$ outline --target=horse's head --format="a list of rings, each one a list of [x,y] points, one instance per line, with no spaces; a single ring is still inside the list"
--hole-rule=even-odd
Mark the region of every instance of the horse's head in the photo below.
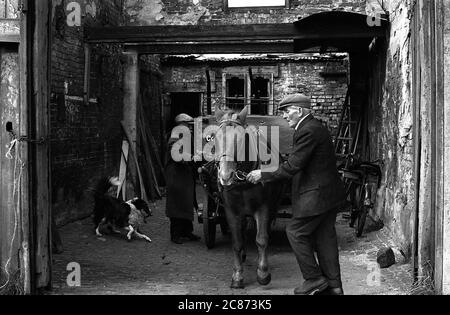
[[[248,112],[248,108],[246,106],[240,113],[232,110],[226,111],[216,110],[216,119],[219,125],[219,130],[218,130],[215,138],[216,156],[216,160],[219,164],[218,171],[218,178],[222,186],[229,186],[233,184],[233,180],[236,174],[239,150],[242,150],[242,145],[245,141],[245,129]]]

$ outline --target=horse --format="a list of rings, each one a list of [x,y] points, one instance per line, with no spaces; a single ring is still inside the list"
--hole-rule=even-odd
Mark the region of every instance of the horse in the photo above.
[[[269,229],[271,214],[270,204],[276,194],[280,195],[280,185],[271,183],[254,185],[246,181],[246,174],[262,167],[259,153],[253,145],[253,152],[249,152],[252,140],[257,133],[248,130],[246,122],[248,113],[247,106],[240,112],[233,110],[224,111],[216,110],[216,119],[219,126],[215,139],[218,184],[221,191],[225,214],[232,240],[234,268],[231,285],[231,289],[244,289],[244,272],[243,263],[246,259],[245,242],[246,216],[251,215],[255,219],[257,232],[256,241],[259,256],[257,270],[257,280],[260,285],[265,286],[271,283],[272,278],[269,268],[267,251],[269,240]]]

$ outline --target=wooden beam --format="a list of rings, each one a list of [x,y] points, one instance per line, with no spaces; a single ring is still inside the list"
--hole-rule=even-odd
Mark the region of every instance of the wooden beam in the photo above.
[[[33,144],[34,168],[32,181],[34,210],[35,218],[35,234],[36,238],[35,251],[36,269],[35,267],[36,285],[37,289],[49,288],[51,284],[51,217],[50,174],[50,150],[48,140],[41,145]],[[34,112],[30,117],[32,124],[30,136],[35,139],[48,138],[49,132],[50,71],[50,29],[51,3],[49,0],[35,1],[33,5],[34,19],[33,50],[33,63],[32,67],[33,83],[33,104]]]
[[[446,53],[443,56],[443,62],[442,75],[445,77],[441,80],[444,85],[444,101],[442,105],[444,114],[442,117],[443,121],[443,160],[444,162],[442,175],[443,181],[443,199],[442,203],[443,209],[442,223],[444,223],[443,228],[443,237],[442,244],[444,245],[443,250],[442,268],[443,272],[442,278],[442,294],[446,295],[450,295],[450,224],[447,223],[450,222],[450,54]],[[442,42],[444,46],[444,52],[450,51],[450,1],[437,1],[443,5],[443,24],[442,28],[444,33]]]
[[[20,198],[21,202],[21,248],[20,255],[22,270],[21,278],[23,285],[24,293],[28,295],[32,293],[32,277],[31,270],[33,270],[34,263],[31,259],[32,255],[33,241],[32,224],[30,206],[30,187],[29,166],[23,170],[21,185],[21,194]],[[30,30],[31,21],[27,12],[21,15],[19,56],[20,64],[20,134],[25,135],[29,134],[29,107],[31,103],[30,98],[30,82],[29,70],[31,66],[32,46]],[[21,146],[21,152],[22,160],[29,165],[28,161],[29,155],[29,145],[25,141]],[[28,0],[23,1],[24,5]]]
[[[139,44],[125,44],[125,50],[132,50],[136,51],[140,54],[169,54],[173,55],[196,54],[214,54],[218,53],[222,54],[227,53],[233,54],[234,53],[294,53],[294,43],[292,40],[276,41],[245,42],[241,41],[219,42],[218,41],[206,43],[167,42],[163,43]],[[320,49],[311,49],[304,52],[316,52]]]
[[[123,118],[124,129],[129,138],[130,151],[137,152],[137,144],[138,140],[137,133],[137,107],[138,103],[140,79],[139,60],[139,54],[135,51],[130,51],[125,54],[126,60],[124,72],[124,95]],[[137,165],[134,165],[134,160],[130,158],[128,162],[129,164],[130,176],[131,182],[138,183]],[[139,188],[136,184],[135,189]],[[127,198],[132,196],[130,194]]]
[[[105,27],[95,27],[86,29],[86,41],[92,43],[103,43],[107,42],[116,43],[144,43],[148,44],[160,42],[178,42],[182,43],[193,42],[219,42],[242,41],[247,40],[251,41],[258,40],[275,40],[292,39],[295,34],[295,29],[294,25],[290,23],[284,24],[260,24],[238,25],[196,25],[174,26],[170,25],[160,26]]]

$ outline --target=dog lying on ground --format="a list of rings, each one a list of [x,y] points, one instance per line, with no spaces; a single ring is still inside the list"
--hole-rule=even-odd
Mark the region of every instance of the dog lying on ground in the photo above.
[[[100,232],[101,225],[107,225],[111,231],[118,234],[123,234],[119,231],[122,230],[128,231],[127,238],[130,242],[134,234],[140,239],[144,239],[149,242],[152,242],[150,238],[140,232],[140,227],[147,222],[145,219],[153,215],[147,203],[143,199],[136,198],[126,202],[107,194],[111,188],[120,186],[119,178],[113,177],[107,178],[105,177],[100,180],[94,192],[94,198],[95,202],[94,211],[94,223],[96,227],[95,232],[97,236],[103,236]]]

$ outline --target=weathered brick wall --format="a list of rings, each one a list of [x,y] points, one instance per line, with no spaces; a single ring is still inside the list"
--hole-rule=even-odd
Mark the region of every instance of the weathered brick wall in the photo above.
[[[281,100],[285,95],[293,93],[301,93],[311,96],[312,104],[315,116],[323,121],[327,123],[332,135],[336,135],[348,87],[347,77],[348,65],[346,60],[334,61],[321,61],[315,62],[309,61],[301,63],[295,63],[281,64],[279,81],[275,82],[275,92],[276,100]]]
[[[122,18],[120,1],[108,0],[110,1],[92,1],[88,2],[96,10],[87,10],[82,1],[82,27],[69,27],[66,22],[66,6],[69,1],[53,1],[53,40],[52,44],[51,121],[51,153],[53,209],[58,223],[64,223],[90,214],[92,210],[90,189],[101,175],[113,175],[118,173],[117,167],[120,156],[121,137],[120,122],[122,115],[123,92],[121,54],[120,47],[109,45],[97,45],[93,47],[91,55],[90,100],[86,105],[83,100],[84,87],[85,51],[83,39],[85,25],[118,25]]]
[[[327,124],[334,136],[336,134],[348,87],[347,83],[348,63],[347,58],[309,58],[305,56],[305,60],[281,61],[274,63],[252,61],[251,69],[255,73],[263,73],[268,74],[275,73],[273,83],[273,92],[275,114],[279,103],[286,95],[294,93],[303,93],[311,97],[315,115]],[[172,65],[163,66],[164,76],[164,89],[166,93],[177,92],[201,92],[205,100],[206,84],[206,64],[190,65]],[[223,103],[223,97],[222,80],[224,72],[233,73],[233,69],[239,70],[251,67],[243,61],[239,61],[239,66],[230,62],[220,64],[210,64],[208,67],[215,77],[212,81],[212,109]],[[204,111],[206,114],[206,101],[204,101]]]
[[[358,12],[365,11],[366,0],[290,0],[290,8],[275,8],[229,9],[224,9],[223,0],[144,0],[140,1],[126,0],[125,4],[128,17],[128,24],[133,25],[144,25],[159,24],[176,25],[199,24],[253,24],[276,23],[290,23],[311,14],[335,9]]]
[[[387,42],[378,42],[377,46],[372,55],[372,84],[370,111],[371,122],[369,127],[371,146],[371,160],[384,160],[383,181],[377,200],[376,215],[382,219],[393,235],[396,243],[403,249],[406,254],[410,254],[413,237],[415,200],[414,195],[414,182],[413,171],[414,167],[413,126],[413,110],[411,85],[412,81],[412,56],[410,36],[411,1],[386,1],[384,9],[390,13],[391,31]]]

